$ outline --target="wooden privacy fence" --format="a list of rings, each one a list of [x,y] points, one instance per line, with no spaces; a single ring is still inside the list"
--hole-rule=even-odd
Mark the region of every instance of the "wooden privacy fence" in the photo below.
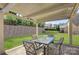
[[[36,28],[34,27],[29,26],[31,27],[28,26],[18,26],[8,25],[4,25],[4,38],[12,37],[21,36],[26,36],[35,34],[36,30]],[[40,34],[43,30],[43,28],[40,28],[38,29],[39,31]]]

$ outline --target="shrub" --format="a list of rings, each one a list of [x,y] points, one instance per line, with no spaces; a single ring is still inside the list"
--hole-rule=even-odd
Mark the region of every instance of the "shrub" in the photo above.
[[[4,24],[9,25],[17,25],[30,26],[36,26],[34,22],[32,21],[33,19],[28,20],[30,19],[25,19],[19,18],[13,15],[7,15],[5,19],[4,20]],[[41,27],[45,26],[41,23],[38,23],[39,28],[40,27]]]
[[[27,26],[27,20],[23,19],[25,20],[22,20],[22,25]]]
[[[6,15],[6,19],[4,19],[4,24],[11,25],[16,25],[16,21],[17,22],[15,17],[13,16],[9,16],[11,15],[7,16]]]
[[[18,25],[22,25],[22,19],[18,18],[16,18],[17,24]]]

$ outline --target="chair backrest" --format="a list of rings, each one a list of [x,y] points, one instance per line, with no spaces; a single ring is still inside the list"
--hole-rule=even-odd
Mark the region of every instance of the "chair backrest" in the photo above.
[[[64,39],[63,37],[61,38],[60,39],[57,43],[56,43],[58,48],[59,54],[58,52],[59,55],[62,54],[62,50],[61,49]]]
[[[61,39],[60,37],[60,39],[57,43],[57,44],[62,45],[64,40],[63,36]]]
[[[25,48],[27,56],[28,55],[36,55],[37,54],[35,49],[34,42],[30,41],[23,41],[23,44]]]

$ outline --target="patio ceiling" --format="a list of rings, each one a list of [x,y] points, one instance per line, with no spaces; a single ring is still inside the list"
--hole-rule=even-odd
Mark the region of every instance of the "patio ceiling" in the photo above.
[[[16,4],[12,7],[13,8],[9,10],[16,12],[17,13],[19,13],[23,15],[23,17],[27,17],[28,19],[28,17],[34,19],[36,19],[40,21],[44,21],[55,20],[59,19],[58,20],[60,19],[64,19],[69,17],[71,13],[74,6],[74,4],[70,3],[18,3]],[[8,4],[0,4],[1,9],[2,8],[6,5]],[[11,5],[10,4],[10,6],[11,6]]]
[[[36,4],[30,3],[31,4],[25,3],[27,4],[16,4],[12,10],[17,12],[18,13],[22,14],[24,17],[29,17],[33,19],[38,19],[40,21],[47,21],[52,20],[61,19],[68,18],[70,15],[73,8],[74,4],[62,3],[56,3],[58,4],[54,3],[50,3],[52,4],[47,3],[43,4],[43,3]]]
[[[7,4],[1,3],[0,4],[0,9],[5,7]]]

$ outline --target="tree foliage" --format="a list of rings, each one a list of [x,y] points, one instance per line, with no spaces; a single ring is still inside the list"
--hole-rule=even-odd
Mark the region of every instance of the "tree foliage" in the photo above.
[[[9,25],[16,25],[29,26],[35,26],[35,22],[34,21],[30,19],[31,20],[27,19],[26,19],[14,16],[15,15],[6,15],[6,18],[4,20],[4,24]],[[38,23],[39,28],[40,27],[43,27],[43,24],[42,23]]]

